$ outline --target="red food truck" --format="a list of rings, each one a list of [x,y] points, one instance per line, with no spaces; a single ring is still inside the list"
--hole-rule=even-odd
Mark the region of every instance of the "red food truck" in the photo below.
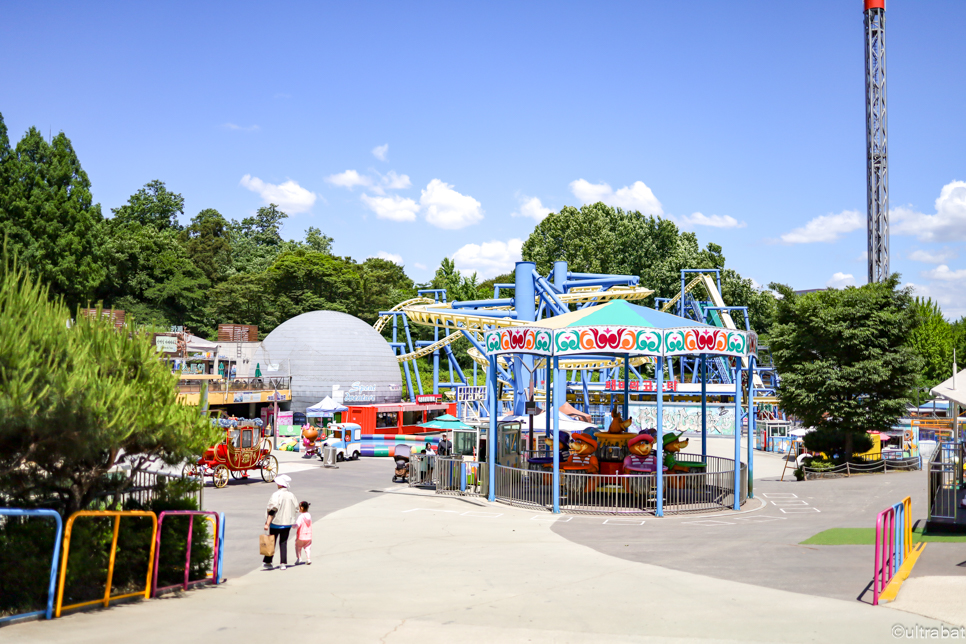
[[[347,421],[361,426],[363,435],[380,434],[415,434],[424,432],[418,425],[445,414],[456,415],[456,402],[443,402],[441,395],[418,395],[416,403],[406,402],[386,404],[358,405],[348,405]]]

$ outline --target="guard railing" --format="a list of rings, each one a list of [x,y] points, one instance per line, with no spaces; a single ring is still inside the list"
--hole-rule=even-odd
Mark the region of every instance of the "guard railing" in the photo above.
[[[17,614],[0,618],[0,623],[13,620],[39,616],[43,616],[50,620],[53,616],[57,582],[57,574],[63,529],[62,519],[56,511],[47,509],[0,508],[0,516],[15,517],[40,517],[54,520],[56,527],[49,578],[46,609]]]
[[[185,591],[192,585],[207,583],[219,584],[220,568],[223,544],[221,540],[223,533],[223,516],[218,513],[211,511],[170,510],[159,513],[157,521],[156,540],[154,546],[154,554],[152,586],[151,596],[157,596],[158,592],[180,587]],[[186,553],[183,582],[176,584],[162,587],[158,587],[158,573],[163,522],[166,516],[188,516],[188,522]],[[201,516],[213,523],[213,564],[212,576],[197,580],[189,580],[191,566],[191,551],[194,529],[194,520],[195,516]]]

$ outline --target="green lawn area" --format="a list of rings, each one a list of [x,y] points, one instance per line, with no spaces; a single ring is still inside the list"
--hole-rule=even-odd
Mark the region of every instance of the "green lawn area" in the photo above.
[[[801,545],[875,545],[875,528],[833,528],[819,533],[802,542]],[[930,534],[923,534],[922,528],[916,528],[913,532],[913,542],[937,542],[966,543],[966,535]]]

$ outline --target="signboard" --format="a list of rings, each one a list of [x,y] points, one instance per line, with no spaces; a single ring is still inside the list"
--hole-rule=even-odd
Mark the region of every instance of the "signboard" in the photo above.
[[[167,336],[157,335],[155,338],[156,351],[167,353],[177,353],[178,349],[177,342],[177,337],[173,336]]]
[[[663,430],[665,434],[669,432],[701,432],[701,407],[700,403],[663,403]],[[734,435],[734,404],[707,403],[707,430],[709,435]],[[630,402],[629,413],[635,425],[641,429],[656,428],[656,403],[644,403]]]
[[[349,390],[344,393],[343,399],[343,403],[354,403],[375,402],[375,385],[364,385],[358,382],[353,382]]]
[[[628,382],[628,388],[630,392],[656,392],[656,382],[653,380],[646,380],[642,381],[632,380]],[[605,391],[619,393],[623,393],[624,389],[624,382],[621,380],[608,380],[605,384]],[[678,380],[665,380],[663,383],[663,391],[668,392],[674,392],[678,390]]]
[[[464,402],[485,401],[487,396],[486,386],[461,386],[456,388],[457,400],[459,402]]]
[[[442,401],[442,394],[418,394],[415,398],[417,403],[422,404],[433,404],[438,403]]]

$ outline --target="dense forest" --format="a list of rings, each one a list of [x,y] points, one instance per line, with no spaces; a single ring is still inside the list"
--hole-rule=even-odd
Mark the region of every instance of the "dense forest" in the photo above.
[[[492,297],[494,282],[513,282],[511,274],[480,282],[475,274],[463,275],[449,258],[444,258],[430,283],[416,285],[400,265],[377,257],[360,261],[334,253],[335,240],[311,226],[301,240],[284,240],[280,232],[287,215],[272,204],[247,217],[231,220],[215,208],[203,208],[182,225],[179,216],[185,215],[183,196],[158,179],[138,188],[125,203],[106,216],[91,195],[91,183],[68,137],[62,132],[48,140],[33,127],[13,147],[0,114],[0,231],[7,249],[71,308],[98,304],[124,310],[142,324],[186,327],[199,336],[213,338],[220,323],[255,324],[262,337],[287,319],[311,310],[339,310],[373,323],[379,312],[415,295],[418,288],[446,288],[450,301]],[[776,296],[725,266],[724,248],[712,242],[701,248],[694,233],[680,230],[673,221],[599,204],[563,208],[538,224],[523,245],[523,258],[535,262],[542,273],[548,273],[554,260],[567,259],[573,271],[635,274],[659,297],[672,297],[680,288],[680,268],[721,269],[723,298],[731,306],[747,306],[752,327],[767,339],[776,315]],[[954,347],[960,356],[966,351],[966,321],[947,322],[935,302],[917,300],[913,310],[918,322],[909,340],[925,364],[920,377],[923,387],[948,377]],[[470,366],[464,350],[469,344],[463,341],[453,346],[463,366]],[[430,339],[432,329],[414,327],[414,339]]]

